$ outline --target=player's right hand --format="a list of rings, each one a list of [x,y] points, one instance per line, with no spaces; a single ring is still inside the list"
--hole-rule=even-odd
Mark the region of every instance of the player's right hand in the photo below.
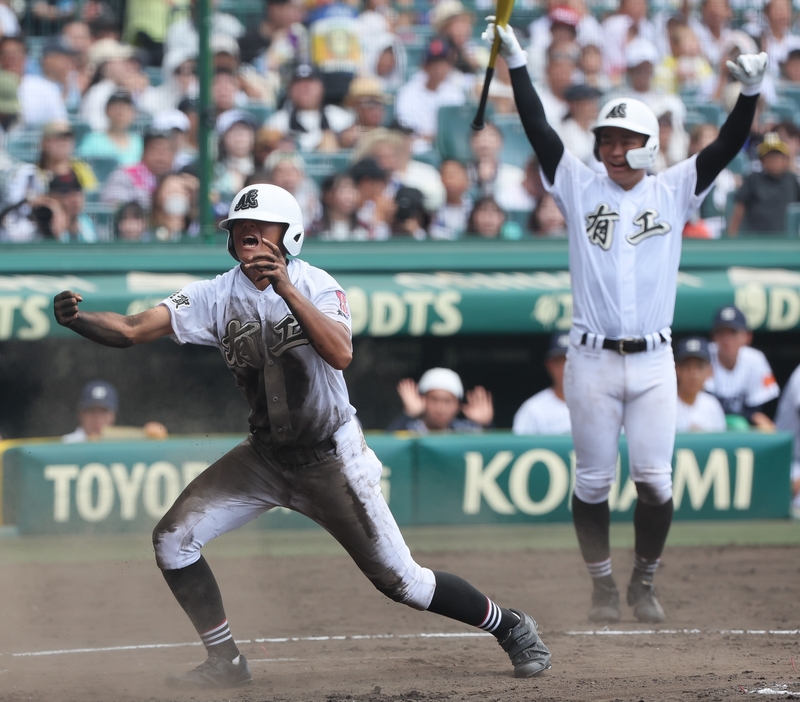
[[[481,36],[484,41],[490,44],[494,43],[496,33],[500,38],[499,54],[506,60],[509,68],[517,68],[527,64],[527,54],[521,47],[517,39],[513,30],[510,26],[502,27],[495,24],[496,17],[493,15],[485,17],[489,22],[486,29]]]
[[[69,326],[78,319],[79,312],[78,303],[82,302],[82,295],[69,291],[64,291],[54,297],[54,315],[58,324],[65,326]]]

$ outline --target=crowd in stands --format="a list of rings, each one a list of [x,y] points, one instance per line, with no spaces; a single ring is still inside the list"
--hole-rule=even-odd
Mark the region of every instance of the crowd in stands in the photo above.
[[[517,117],[507,66],[499,58],[491,87],[487,128],[473,133],[470,128],[490,49],[479,40],[490,0],[245,0],[212,2],[210,113],[214,159],[209,202],[200,203],[197,9],[194,0],[40,0],[30,3],[0,0],[0,242],[58,241],[178,241],[197,236],[203,206],[218,220],[226,216],[233,194],[248,183],[274,183],[289,190],[302,204],[309,238],[328,240],[443,239],[484,238],[515,239],[565,236],[563,215],[542,188],[538,166]],[[528,67],[551,123],[572,152],[595,169],[593,125],[602,101],[626,94],[650,104],[659,119],[661,148],[654,171],[660,171],[696,152],[713,139],[740,89],[725,67],[729,58],[763,49],[770,55],[768,76],[747,146],[721,175],[683,236],[709,239],[742,234],[787,234],[787,208],[800,200],[800,38],[791,0],[658,0],[648,7],[648,0],[518,0],[511,21],[530,57]]]

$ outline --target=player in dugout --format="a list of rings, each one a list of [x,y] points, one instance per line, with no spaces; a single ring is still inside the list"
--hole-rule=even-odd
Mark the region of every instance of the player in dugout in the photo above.
[[[638,492],[633,518],[635,537],[633,570],[625,595],[635,619],[656,624],[666,618],[653,584],[673,518],[672,463],[676,423],[677,388],[671,339],[683,227],[702,202],[722,169],[736,156],[748,138],[767,65],[767,54],[741,55],[725,64],[741,85],[739,98],[715,140],[695,155],[654,176],[649,174],[659,150],[659,123],[651,108],[637,99],[620,97],[604,105],[593,128],[595,136],[594,154],[605,172],[592,170],[570,153],[546,118],[544,109],[526,69],[528,59],[510,27],[497,27],[492,18],[483,36],[488,43],[500,37],[500,52],[509,67],[515,100],[524,130],[540,164],[544,188],[553,195],[566,220],[573,296],[573,319],[563,389],[571,417],[577,469],[571,509],[582,556],[593,585],[589,621],[616,622],[621,616],[618,591],[611,565],[609,491],[616,478],[619,435],[624,427],[628,445],[631,477]]]

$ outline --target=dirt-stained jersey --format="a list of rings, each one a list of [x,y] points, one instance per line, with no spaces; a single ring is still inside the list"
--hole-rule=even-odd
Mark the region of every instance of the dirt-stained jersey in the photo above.
[[[270,286],[260,292],[238,266],[212,280],[194,282],[161,302],[170,310],[174,341],[218,347],[251,409],[249,421],[252,426],[270,430],[274,445],[313,445],[329,437],[354,415],[342,372],[333,368],[317,354],[285,302]],[[287,269],[291,283],[325,315],[351,328],[350,314],[343,288],[329,274],[298,259],[288,261]]]
[[[567,221],[573,302],[573,327],[578,331],[616,339],[630,337],[640,338],[667,330],[673,321],[682,233],[685,223],[705,198],[706,192],[694,195],[697,180],[696,157],[685,160],[655,176],[646,176],[630,190],[624,190],[606,175],[594,172],[565,149],[556,170],[554,184],[550,184],[543,172],[543,185],[553,196]]]

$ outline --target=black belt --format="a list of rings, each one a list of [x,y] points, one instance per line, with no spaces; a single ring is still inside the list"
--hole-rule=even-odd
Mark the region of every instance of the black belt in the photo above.
[[[313,445],[292,445],[273,448],[270,428],[255,427],[251,426],[250,433],[258,439],[261,444],[269,446],[282,463],[302,464],[316,462],[324,460],[326,455],[336,450],[337,446],[331,436]]]
[[[621,355],[624,355],[643,352],[648,350],[648,344],[647,339],[641,338],[610,339],[604,338],[602,346],[603,349],[615,351]],[[584,333],[581,339],[581,345],[587,345],[588,334]],[[659,333],[659,337],[663,344],[666,340],[663,335]]]

